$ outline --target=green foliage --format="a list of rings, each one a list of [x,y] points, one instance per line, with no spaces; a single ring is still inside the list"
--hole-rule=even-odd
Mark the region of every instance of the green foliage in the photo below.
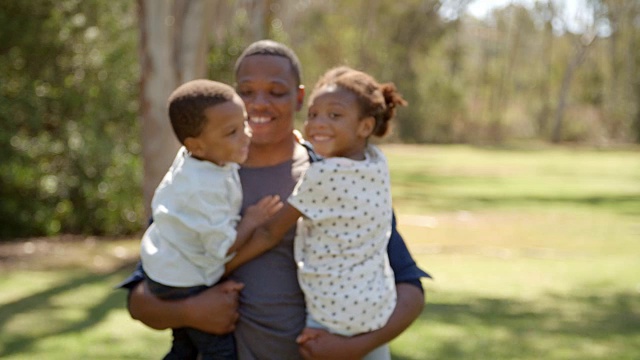
[[[3,200],[0,207],[0,238],[66,233],[123,234],[138,230],[140,221],[140,168],[136,98],[138,74],[136,58],[135,8],[128,2],[94,1],[39,1],[4,1],[0,7],[0,20],[3,25],[0,53],[0,121],[2,128],[0,140],[5,151],[1,156],[0,190]]]
[[[475,19],[460,12],[469,1],[410,0],[399,2],[361,0],[339,1],[269,0],[269,9],[260,20],[250,2],[223,1],[217,5],[229,14],[216,20],[209,55],[209,77],[232,84],[234,61],[245,46],[260,37],[274,38],[291,46],[298,54],[303,65],[303,80],[309,92],[319,75],[329,68],[343,63],[371,73],[382,81],[393,81],[410,105],[399,110],[392,141],[412,143],[458,143],[495,144],[548,139],[554,124],[562,79],[581,34],[570,33],[562,24],[560,2],[537,2],[530,8],[516,2],[495,10],[487,19]],[[137,15],[134,1],[8,0],[0,2],[0,144],[5,151],[0,156],[0,239],[63,233],[108,234],[129,234],[139,230],[143,220],[141,185],[140,129],[137,119],[138,100]],[[639,3],[632,1],[596,0],[587,2],[598,9],[594,19],[607,31],[593,43],[569,87],[561,140],[600,146],[640,141],[640,54]],[[298,128],[306,116],[304,109],[298,116]],[[264,29],[256,29],[253,23],[264,23]]]

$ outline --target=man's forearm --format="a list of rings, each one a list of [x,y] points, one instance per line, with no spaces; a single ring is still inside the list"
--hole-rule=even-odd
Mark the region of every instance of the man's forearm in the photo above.
[[[304,358],[317,360],[322,359],[360,359],[378,347],[390,342],[410,326],[413,321],[420,315],[424,306],[424,295],[420,288],[414,285],[406,283],[396,284],[397,302],[395,309],[386,325],[381,329],[351,337],[345,337],[331,334],[325,331],[317,339],[306,342],[299,347]]]
[[[408,328],[418,317],[421,313],[424,307],[424,295],[420,289],[413,285],[404,283],[396,284],[397,298],[397,303],[393,312],[386,325],[382,328],[372,332],[363,334],[356,337],[362,337],[361,342],[368,347],[370,351],[382,345],[391,341]]]
[[[143,280],[135,286],[130,292],[129,296],[128,309],[132,318],[140,321],[146,325],[154,329],[161,330],[171,328],[176,328],[186,326],[185,321],[184,306],[182,301],[166,301],[158,299],[157,297],[150,293]]]
[[[239,292],[245,285],[234,281],[229,280],[218,284],[194,296],[179,300],[162,300],[152,295],[143,281],[131,290],[129,299],[128,308],[132,317],[150,327],[158,330],[170,328],[189,327],[195,328],[205,332],[216,334],[224,334],[232,332],[235,328],[235,323],[239,316],[237,309]]]

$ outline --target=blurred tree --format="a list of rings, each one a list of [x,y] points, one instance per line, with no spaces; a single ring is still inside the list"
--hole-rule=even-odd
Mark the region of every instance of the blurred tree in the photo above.
[[[640,133],[632,134],[634,126],[634,119],[638,119],[640,115],[639,97],[640,75],[637,68],[640,63],[640,52],[638,45],[640,38],[640,2],[632,1],[620,1],[606,0],[598,1],[592,0],[593,6],[600,9],[602,22],[606,24],[609,33],[607,38],[608,52],[605,53],[608,60],[607,73],[610,74],[604,106],[604,110],[606,114],[608,138],[626,141],[639,137]]]
[[[640,1],[588,0],[581,14],[598,36],[582,55],[573,45],[585,32],[568,25],[563,1],[539,1],[528,7],[515,1],[479,19],[462,13],[469,0],[410,0],[399,2],[376,0],[323,1],[315,0],[171,0],[130,2],[62,0],[0,1],[0,145],[7,150],[0,155],[0,238],[66,233],[127,234],[139,231],[153,190],[173,158],[177,144],[166,120],[166,97],[178,84],[198,76],[233,83],[233,64],[242,50],[255,39],[272,38],[290,45],[302,59],[303,79],[309,88],[328,67],[344,64],[370,72],[382,81],[393,81],[411,104],[400,112],[393,141],[449,143],[454,142],[489,143],[522,139],[550,139],[555,125],[558,140],[600,144],[640,141]],[[586,11],[598,11],[590,19]],[[143,157],[145,197],[143,201]]]
[[[138,145],[136,139],[126,135],[137,132],[135,91],[136,82],[134,20],[129,2],[56,0],[38,0],[30,1],[8,0],[0,2],[0,141],[2,145],[0,180],[0,238],[67,233],[119,234],[139,229],[138,217],[140,207]]]
[[[145,215],[150,216],[150,205],[155,189],[168,169],[180,145],[171,128],[166,108],[167,99],[172,91],[181,84],[190,80],[207,77],[207,55],[209,48],[208,38],[210,25],[208,21],[214,11],[213,2],[201,0],[168,0],[164,1],[146,0],[138,0],[138,20],[140,32],[140,63],[141,67],[140,86],[140,114],[142,122],[142,151],[144,167],[143,188]]]
[[[564,116],[567,98],[569,94],[569,90],[575,73],[577,69],[584,61],[588,50],[595,40],[596,38],[595,34],[589,34],[582,36],[577,36],[575,53],[566,66],[558,98],[558,103],[555,111],[554,122],[551,138],[552,142],[557,143],[563,140],[563,130]]]

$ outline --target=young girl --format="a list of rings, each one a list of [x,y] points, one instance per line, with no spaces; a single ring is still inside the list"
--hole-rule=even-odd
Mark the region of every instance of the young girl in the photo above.
[[[304,293],[308,312],[307,327],[299,337],[298,342],[303,343],[313,338],[313,332],[307,328],[325,328],[334,333],[349,336],[378,329],[385,325],[396,304],[396,294],[393,274],[389,264],[386,249],[391,230],[392,216],[389,173],[385,157],[378,148],[368,143],[370,136],[384,136],[388,130],[388,123],[395,115],[396,105],[407,105],[392,83],[380,84],[368,74],[345,67],[339,67],[329,71],[321,77],[311,94],[307,120],[305,124],[305,134],[317,152],[326,159],[311,164],[285,205],[268,223],[256,230],[254,237],[266,241],[281,237],[301,217],[295,241],[295,256],[298,266],[300,285]],[[368,355],[366,359],[390,359],[389,348],[385,345]]]

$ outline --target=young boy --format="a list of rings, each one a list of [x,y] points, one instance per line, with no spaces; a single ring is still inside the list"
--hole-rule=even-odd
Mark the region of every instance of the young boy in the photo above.
[[[156,190],[152,202],[153,222],[144,235],[141,244],[141,257],[149,290],[162,299],[180,299],[197,294],[220,280],[225,271],[225,264],[245,243],[255,228],[266,220],[282,206],[278,196],[266,196],[255,205],[248,208],[241,220],[239,215],[242,202],[242,193],[237,170],[239,164],[247,159],[251,135],[246,124],[247,115],[243,102],[231,86],[208,80],[194,80],[181,85],[169,97],[169,115],[174,132],[182,145],[172,165]],[[235,348],[232,334],[217,336],[189,328],[173,329],[173,347],[164,359],[204,359],[236,359]]]

